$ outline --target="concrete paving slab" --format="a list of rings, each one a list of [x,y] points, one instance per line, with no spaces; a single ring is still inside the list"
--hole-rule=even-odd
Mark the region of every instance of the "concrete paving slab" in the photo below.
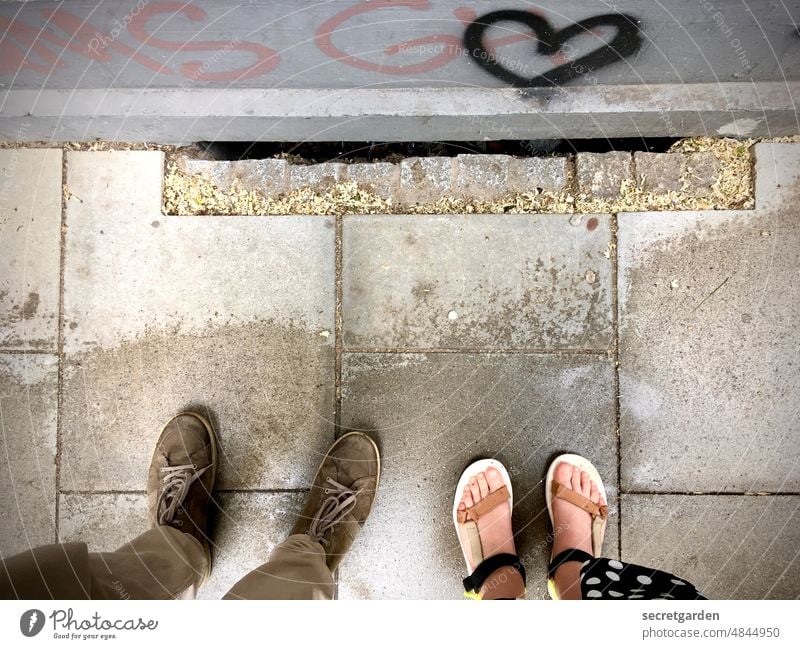
[[[624,560],[669,571],[694,583],[706,597],[717,599],[797,599],[800,595],[800,565],[797,561],[797,548],[800,543],[800,496],[734,496],[624,495],[622,499],[622,555]]]
[[[68,356],[64,377],[64,418],[61,465],[62,485],[69,490],[143,489],[152,451],[162,425],[174,414],[183,410],[196,410],[211,417],[220,438],[222,455],[218,483],[222,488],[305,488],[333,436],[333,350],[310,339],[306,333],[265,324],[211,329],[200,335],[170,336],[149,335],[117,347]]]
[[[611,238],[609,216],[523,215],[472,215],[464,216],[345,216],[343,243],[343,301],[344,343],[349,347],[450,348],[520,348],[605,350],[611,345],[611,262],[606,256]]]
[[[142,493],[92,494],[60,494],[59,499],[59,534],[62,542],[82,542],[87,544],[90,552],[100,552],[113,551],[141,534],[148,529],[146,494]]]
[[[0,527],[0,557],[6,557],[39,545],[53,542],[55,537],[56,449],[58,358],[54,355],[42,354],[0,354],[0,473],[0,513],[3,523]]]
[[[65,282],[65,351],[62,475],[65,490],[137,490],[143,487],[152,448],[162,424],[175,412],[191,407],[207,411],[216,422],[224,455],[218,484],[224,488],[304,488],[333,437],[334,315],[334,221],[323,217],[165,217],[160,214],[161,155],[153,152],[70,153],[68,187],[77,198],[69,200]]]
[[[233,585],[250,571],[267,561],[274,547],[288,536],[297,516],[304,505],[307,494],[303,492],[289,493],[222,493],[217,496],[219,508],[213,532],[215,546],[213,557],[214,565],[211,577],[198,593],[198,599],[218,599],[224,596]]]
[[[800,490],[797,459],[800,454],[800,421],[797,416],[797,386],[800,381],[800,351],[796,324],[800,318],[800,223],[795,212],[800,196],[800,145],[758,145],[757,197],[768,196],[754,212],[698,212],[619,215],[619,276],[622,487],[636,491],[775,492]]]
[[[528,585],[530,598],[546,597],[544,576],[549,550],[546,541],[547,519],[542,483],[549,457],[564,450],[590,455],[605,479],[613,516],[606,540],[607,555],[616,557],[616,443],[613,398],[613,368],[611,360],[593,355],[490,354],[347,354],[343,356],[343,427],[371,432],[382,451],[382,479],[374,510],[339,573],[341,599],[352,598],[459,598],[465,569],[452,522],[452,502],[458,476],[472,460],[494,455],[504,463],[512,476],[515,500],[514,518],[518,549],[531,576]]]
[[[226,493],[216,494],[217,509],[211,524],[213,566],[212,575],[198,593],[198,599],[219,599],[246,573],[267,560],[273,547],[288,535],[296,515],[303,506],[305,493]],[[145,494],[68,494],[61,496],[60,527],[62,538],[67,541],[88,543],[90,551],[112,551],[147,530],[147,507]]]
[[[58,330],[62,184],[62,153],[60,149],[0,149],[0,348],[56,351]]]

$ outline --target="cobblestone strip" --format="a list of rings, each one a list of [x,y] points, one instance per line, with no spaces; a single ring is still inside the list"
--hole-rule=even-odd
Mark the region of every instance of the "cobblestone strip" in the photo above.
[[[690,145],[665,153],[615,151],[603,153],[581,152],[571,156],[517,158],[509,155],[465,154],[454,156],[409,157],[398,162],[327,162],[316,164],[299,164],[280,159],[225,161],[202,160],[176,155],[167,166],[165,211],[180,214],[256,214],[459,213],[547,212],[554,213],[612,213],[628,211],[691,209],[748,209],[753,207],[752,162],[748,146],[732,140],[712,140],[706,151]]]
[[[488,200],[515,193],[538,191],[560,192],[568,189],[569,157],[533,158],[515,158],[505,155],[464,154],[456,157],[411,157],[396,163],[383,162],[365,163],[326,163],[307,165],[289,164],[284,160],[275,159],[263,160],[213,161],[176,157],[180,172],[207,180],[223,191],[234,187],[257,191],[265,196],[274,198],[291,191],[306,188],[321,192],[340,182],[350,181],[382,198],[392,200],[394,204],[421,204],[433,202],[447,194],[466,199]]]

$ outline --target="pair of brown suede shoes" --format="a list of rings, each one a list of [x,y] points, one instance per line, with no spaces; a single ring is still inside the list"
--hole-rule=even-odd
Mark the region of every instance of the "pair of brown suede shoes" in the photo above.
[[[192,535],[199,540],[205,549],[211,566],[207,523],[217,466],[217,439],[210,422],[198,414],[187,412],[174,416],[162,429],[151,463],[148,480],[149,521],[151,526],[167,525]],[[337,439],[324,458],[315,476],[305,508],[299,516],[291,533],[309,535],[325,548],[327,565],[333,571],[351,546],[371,510],[380,477],[380,455],[376,444],[368,435],[358,432],[350,432]]]

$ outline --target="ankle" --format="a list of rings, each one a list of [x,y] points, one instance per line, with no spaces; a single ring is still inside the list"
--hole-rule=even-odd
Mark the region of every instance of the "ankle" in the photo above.
[[[494,571],[485,581],[479,592],[482,600],[516,599],[522,597],[525,592],[525,587],[523,579],[518,570],[511,566],[504,566]]]
[[[580,577],[581,563],[578,561],[568,561],[561,564],[556,570],[554,577],[555,586],[560,600],[582,600],[581,585],[581,575]]]

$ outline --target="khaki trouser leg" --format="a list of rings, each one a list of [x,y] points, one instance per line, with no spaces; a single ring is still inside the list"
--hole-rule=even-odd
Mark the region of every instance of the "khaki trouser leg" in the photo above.
[[[92,578],[92,599],[193,599],[208,568],[208,560],[202,545],[195,537],[168,526],[161,526],[149,530],[114,552],[89,554],[89,561]]]
[[[208,566],[204,548],[194,537],[167,526],[152,528],[114,552],[89,553],[85,544],[58,544],[40,547],[14,556],[0,562],[0,598],[43,599],[164,599],[193,598]]]
[[[320,544],[304,534],[295,534],[274,548],[269,561],[246,575],[225,595],[225,599],[308,599],[331,600],[334,595],[334,583],[333,576],[326,563],[324,550]]]

